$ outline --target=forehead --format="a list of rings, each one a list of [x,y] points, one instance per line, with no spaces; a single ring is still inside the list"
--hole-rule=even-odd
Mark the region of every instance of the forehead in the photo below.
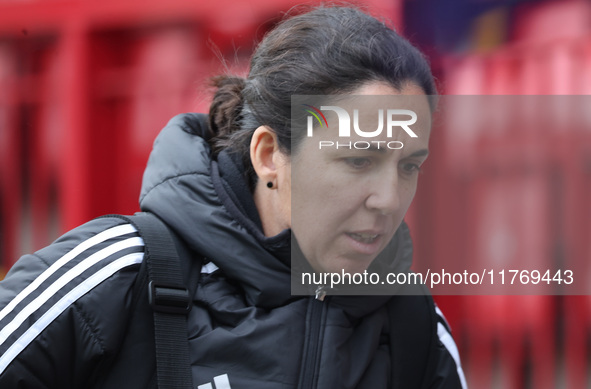
[[[422,148],[427,148],[431,127],[431,110],[428,98],[419,86],[408,83],[398,90],[385,82],[370,82],[362,85],[348,94],[320,96],[292,96],[292,129],[301,134],[305,144],[309,141],[316,143],[323,141],[331,141],[345,145],[349,142],[365,142],[365,148],[376,146],[376,142],[395,142],[404,143],[404,148],[410,153]],[[291,149],[298,150],[301,145]],[[402,150],[398,146],[393,149]],[[367,147],[367,141],[372,145]]]
[[[405,109],[411,110],[417,114],[417,124],[430,126],[431,122],[431,112],[428,98],[420,87],[412,82],[404,83],[401,89],[397,89],[387,83],[374,81],[362,85],[348,94],[340,96],[336,100],[341,102],[352,114],[355,109],[359,111],[359,117],[369,121],[373,117],[377,125],[377,113],[380,109],[387,113],[387,110]]]

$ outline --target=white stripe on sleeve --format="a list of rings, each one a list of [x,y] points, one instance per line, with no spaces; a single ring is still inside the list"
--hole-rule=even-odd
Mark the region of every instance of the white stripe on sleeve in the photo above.
[[[130,224],[125,225],[121,225],[108,229],[82,242],[63,256],[42,273],[22,291],[8,304],[0,311],[0,320],[1,320],[14,309],[17,305],[34,291],[46,280],[59,269],[81,253],[94,246],[102,242],[112,238],[138,231]]]
[[[443,313],[437,305],[438,304],[435,304],[435,308],[436,312],[443,320],[449,329],[451,327],[448,322]]]
[[[116,253],[121,250],[136,246],[143,246],[143,240],[139,237],[135,237],[117,242],[93,254],[79,263],[74,267],[64,274],[52,284],[15,316],[13,320],[4,327],[0,332],[0,345],[2,345],[13,332],[38,309],[76,277],[92,266],[104,259]]]
[[[52,322],[74,302],[121,269],[142,262],[144,253],[137,253],[129,254],[114,261],[98,271],[73,289],[63,297],[54,305],[23,334],[0,358],[0,374],[4,371],[9,364]]]
[[[446,348],[451,355],[455,362],[457,368],[457,372],[462,385],[462,389],[467,389],[467,385],[463,370],[461,364],[458,350],[456,345],[452,337],[442,323],[438,323],[437,330],[439,339]]]

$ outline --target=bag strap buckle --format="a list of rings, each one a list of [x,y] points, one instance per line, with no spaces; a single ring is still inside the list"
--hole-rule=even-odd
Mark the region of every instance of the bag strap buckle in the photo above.
[[[149,302],[154,311],[158,312],[176,314],[185,315],[190,311],[192,302],[187,288],[165,285],[157,285],[152,281],[150,281],[148,287],[148,296]]]

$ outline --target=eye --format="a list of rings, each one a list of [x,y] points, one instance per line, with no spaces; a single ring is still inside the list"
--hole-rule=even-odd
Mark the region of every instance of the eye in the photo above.
[[[368,158],[358,157],[354,157],[352,158],[345,158],[345,162],[351,167],[355,169],[362,169],[368,167],[371,163],[370,159]]]
[[[407,174],[408,175],[416,174],[416,173],[420,172],[420,167],[418,164],[412,163],[403,163],[401,167],[402,167],[403,172]]]

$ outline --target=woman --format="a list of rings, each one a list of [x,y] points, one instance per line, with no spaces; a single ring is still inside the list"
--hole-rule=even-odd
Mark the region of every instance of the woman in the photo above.
[[[179,239],[184,270],[205,257],[198,284],[188,286],[195,291],[188,319],[188,338],[193,385],[199,388],[457,388],[465,386],[453,343],[429,296],[340,296],[337,288],[321,290],[317,296],[295,296],[290,292],[292,250],[306,260],[297,263],[295,273],[347,271],[361,272],[373,266],[408,272],[411,256],[410,237],[402,220],[415,192],[418,167],[425,160],[430,127],[428,95],[436,94],[428,63],[415,48],[377,20],[353,8],[327,7],[289,18],[267,35],[254,53],[248,78],[220,77],[215,82],[218,88],[208,115],[190,114],[174,117],[157,139],[146,170],[140,200],[141,208],[160,217]],[[0,286],[0,387],[15,388],[144,388],[155,385],[153,326],[144,309],[134,310],[134,284],[143,254],[143,241],[132,226],[117,217],[99,218],[71,231],[43,250],[20,259]],[[415,128],[419,140],[402,150],[344,156],[314,153],[314,140],[291,130],[291,95],[382,95],[413,96],[420,118]],[[338,191],[342,177],[358,177],[360,185]],[[406,141],[402,131],[389,135]],[[327,212],[336,201],[339,212]]]

